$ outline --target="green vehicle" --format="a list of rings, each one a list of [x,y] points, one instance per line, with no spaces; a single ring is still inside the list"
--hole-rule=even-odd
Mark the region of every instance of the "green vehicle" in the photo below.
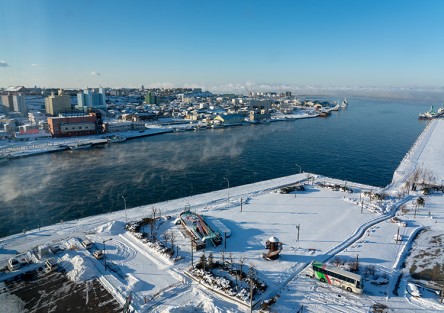
[[[363,288],[364,288],[361,276],[357,274],[341,269],[337,267],[324,264],[320,262],[313,262],[311,265],[312,272],[312,276],[316,278],[322,282],[324,282],[340,287],[345,290],[359,294],[363,293]]]

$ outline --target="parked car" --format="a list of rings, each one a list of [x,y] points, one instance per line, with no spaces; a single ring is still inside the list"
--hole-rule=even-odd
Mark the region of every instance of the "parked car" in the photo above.
[[[54,255],[55,254],[56,254],[62,251],[61,247],[59,245],[55,245],[51,247],[50,249]]]
[[[21,264],[17,259],[13,258],[12,258],[8,260],[8,267],[10,271],[14,271],[20,269],[21,265]]]
[[[57,261],[53,258],[50,258],[46,260],[45,265],[47,270],[50,271],[54,271],[58,269],[58,265]]]
[[[102,259],[104,255],[103,251],[101,250],[96,250],[95,252],[94,250],[93,256],[97,259]]]
[[[84,239],[86,240],[83,240],[81,244],[86,248],[84,249],[88,249],[92,248],[92,242],[88,239]]]

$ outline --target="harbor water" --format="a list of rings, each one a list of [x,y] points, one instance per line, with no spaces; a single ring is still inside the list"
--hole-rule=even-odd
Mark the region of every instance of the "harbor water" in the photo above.
[[[0,165],[0,237],[55,223],[124,209],[123,195],[129,208],[221,189],[250,183],[298,173],[304,171],[344,180],[382,187],[390,183],[394,171],[428,122],[418,120],[418,113],[427,110],[430,104],[417,101],[349,98],[349,108],[335,112],[328,118],[316,118],[216,129],[163,134],[84,150],[66,151],[16,159]]]

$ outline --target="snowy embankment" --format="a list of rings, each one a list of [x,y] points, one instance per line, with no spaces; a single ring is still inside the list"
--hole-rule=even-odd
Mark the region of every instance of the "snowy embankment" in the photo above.
[[[109,136],[119,136],[125,139],[132,139],[162,134],[171,132],[172,130],[165,128],[148,128],[143,131],[132,131],[118,132],[101,135],[94,135],[78,137],[51,138],[34,141],[14,141],[0,140],[0,155],[4,155],[10,158],[16,158],[47,153],[67,150],[69,146],[75,147],[82,144],[101,145],[109,143],[106,139]]]
[[[400,164],[394,173],[392,183],[385,188],[386,191],[394,195],[399,192],[402,186],[415,170],[420,169],[431,171],[435,177],[436,183],[441,184],[444,179],[444,168],[441,164],[444,153],[444,145],[442,145],[442,139],[444,136],[444,120],[440,119],[432,119],[402,160]]]

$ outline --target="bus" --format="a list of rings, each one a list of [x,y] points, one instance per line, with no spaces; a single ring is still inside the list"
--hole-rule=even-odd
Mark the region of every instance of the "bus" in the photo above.
[[[322,282],[326,282],[335,286],[341,287],[342,289],[359,294],[363,293],[363,283],[362,278],[360,275],[347,271],[341,269],[334,266],[330,266],[319,262],[313,262],[311,265],[312,272],[312,276],[313,276]]]

